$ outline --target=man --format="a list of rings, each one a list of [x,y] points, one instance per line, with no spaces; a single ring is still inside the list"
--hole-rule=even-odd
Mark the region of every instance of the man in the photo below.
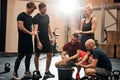
[[[47,55],[46,64],[45,74],[44,76],[45,80],[47,78],[51,78],[55,77],[50,71],[49,69],[51,64],[52,56],[53,55],[52,52],[52,47],[51,42],[54,43],[54,39],[53,34],[51,27],[49,23],[50,22],[49,20],[49,16],[45,13],[47,12],[47,8],[45,3],[41,3],[38,5],[39,11],[39,13],[38,13],[34,16],[33,21],[34,29],[37,34],[35,37],[35,54],[34,61],[36,70],[38,73],[40,79],[42,77],[39,70],[39,58],[41,53],[43,53]],[[50,42],[49,36],[50,34],[51,40]]]
[[[93,76],[93,77],[97,75],[101,76],[106,77],[110,76],[112,70],[112,66],[110,61],[108,57],[103,50],[98,47],[95,45],[95,41],[92,39],[88,39],[85,43],[86,49],[90,52],[82,59],[83,60],[75,64],[78,66],[85,68],[85,74],[88,75]],[[82,63],[88,59],[91,54],[92,54],[92,62],[91,63],[87,65],[83,65]]]
[[[75,63],[77,62],[79,56],[80,56],[80,42],[78,38],[78,34],[77,33],[73,33],[71,37],[71,41],[65,44],[63,48],[62,54],[61,57],[62,57],[62,60],[61,60],[55,63],[55,65],[58,69],[59,67],[75,67],[76,66]],[[77,73],[79,73],[78,71]],[[68,55],[68,56],[67,55]],[[79,67],[78,68],[79,68]],[[79,70],[78,70],[79,71]]]
[[[18,15],[17,20],[18,34],[19,34],[18,38],[19,36],[18,43],[18,53],[19,53],[17,58],[15,62],[13,77],[13,79],[18,80],[20,79],[18,75],[18,70],[20,63],[24,56],[26,56],[25,61],[25,72],[24,77],[32,77],[32,76],[29,69],[30,67],[30,61],[33,51],[32,34],[33,35],[35,35],[35,33],[36,32],[32,31],[32,17],[31,15],[36,8],[36,5],[32,2],[28,2],[26,5],[26,12],[23,12]]]

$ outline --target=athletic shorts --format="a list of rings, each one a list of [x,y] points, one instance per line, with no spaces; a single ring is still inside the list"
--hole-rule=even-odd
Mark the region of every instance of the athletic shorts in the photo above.
[[[41,50],[37,48],[37,43],[35,39],[35,53],[39,54],[37,53],[41,54],[39,53],[52,53],[52,46],[50,40],[41,40],[42,48],[42,50]]]
[[[99,67],[95,68],[96,72],[96,73],[98,76],[109,77],[111,74],[111,72],[103,68],[97,68]]]

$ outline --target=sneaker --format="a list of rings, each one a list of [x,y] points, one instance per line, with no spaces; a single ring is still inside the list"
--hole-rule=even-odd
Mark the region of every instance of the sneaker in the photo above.
[[[19,74],[13,73],[12,79],[15,80],[20,80],[20,79],[18,75]]]
[[[54,75],[49,71],[47,72],[45,72],[44,78],[47,79],[48,78],[52,78],[56,76]]]
[[[24,77],[28,78],[32,78],[32,74],[29,72],[25,72],[24,75]]]
[[[33,78],[37,78],[35,77],[39,78],[43,78],[42,77],[40,73],[40,71],[34,71],[33,74]]]
[[[76,80],[80,80],[80,76],[78,72],[76,75]]]

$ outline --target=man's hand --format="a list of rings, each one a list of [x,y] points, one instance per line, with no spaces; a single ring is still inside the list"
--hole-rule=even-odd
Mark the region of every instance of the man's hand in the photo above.
[[[55,43],[55,42],[54,38],[51,38],[51,44],[54,45]]]
[[[75,63],[76,66],[78,66],[82,67],[83,66],[81,62]]]
[[[82,34],[82,31],[76,30],[75,33]]]
[[[41,50],[42,50],[42,45],[40,41],[37,43],[37,48]]]
[[[64,56],[63,60],[65,63],[69,61],[69,58],[65,57]]]
[[[30,32],[30,35],[36,35],[38,34],[34,31]]]

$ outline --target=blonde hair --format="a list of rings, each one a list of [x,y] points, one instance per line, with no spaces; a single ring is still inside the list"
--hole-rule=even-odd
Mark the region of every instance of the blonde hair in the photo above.
[[[85,9],[88,8],[92,11],[90,12],[93,13],[93,7],[91,3],[88,3],[86,7],[85,8]]]

